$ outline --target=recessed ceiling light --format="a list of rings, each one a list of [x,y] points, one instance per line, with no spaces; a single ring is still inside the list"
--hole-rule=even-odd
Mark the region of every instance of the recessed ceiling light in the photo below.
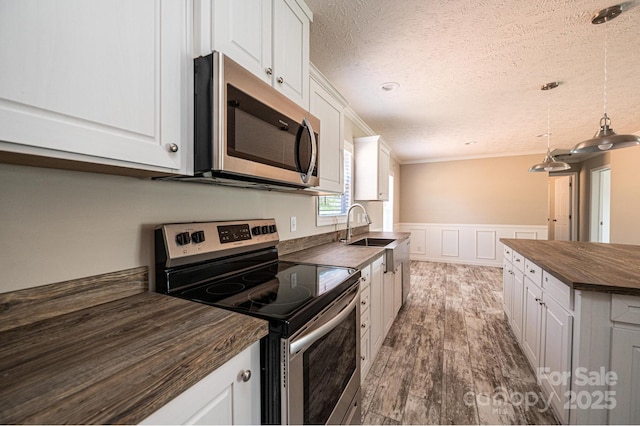
[[[383,83],[380,87],[383,91],[388,91],[386,92],[393,91],[399,88],[399,83],[395,82],[385,82],[387,83]]]

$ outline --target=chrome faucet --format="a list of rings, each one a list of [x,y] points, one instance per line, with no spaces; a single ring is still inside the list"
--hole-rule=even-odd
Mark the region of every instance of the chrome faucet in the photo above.
[[[351,240],[352,237],[351,232],[350,214],[352,209],[355,207],[360,207],[362,210],[364,214],[364,218],[367,224],[369,225],[372,223],[365,208],[361,204],[357,203],[353,203],[349,208],[347,212],[347,224],[346,239],[344,240],[345,244],[348,244]]]

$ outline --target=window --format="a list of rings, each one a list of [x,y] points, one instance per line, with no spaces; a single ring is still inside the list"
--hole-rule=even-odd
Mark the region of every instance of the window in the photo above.
[[[319,196],[317,204],[318,208],[317,219],[317,225],[320,226],[346,222],[346,214],[349,207],[352,203],[352,180],[353,160],[352,147],[346,143],[343,152],[343,159],[344,187],[345,189],[343,195],[337,195]]]

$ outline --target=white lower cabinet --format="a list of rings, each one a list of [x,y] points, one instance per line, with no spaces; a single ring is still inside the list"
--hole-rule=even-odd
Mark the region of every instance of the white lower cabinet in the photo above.
[[[361,269],[360,308],[361,351],[361,383],[363,383],[372,365],[371,346],[371,284],[371,266],[369,265]]]
[[[384,334],[386,335],[390,330],[392,325],[395,318],[394,309],[395,308],[394,297],[395,290],[394,286],[395,282],[394,277],[395,274],[391,272],[388,272],[384,274],[383,307],[383,312]]]
[[[396,268],[394,274],[394,293],[393,297],[394,303],[394,320],[402,306],[403,300],[402,301],[403,295],[403,289],[402,285],[403,279],[403,264],[399,264]]]
[[[510,319],[510,325],[517,340],[521,340],[523,331],[523,323],[525,312],[524,313],[525,302],[524,298],[525,298],[524,276],[523,272],[515,268],[513,270],[513,283],[512,306],[511,304],[512,311],[512,315]]]
[[[260,407],[260,343],[257,342],[233,358],[141,422],[143,424],[259,424],[261,419]]]
[[[609,385],[609,392],[615,392],[616,408],[610,411],[609,418],[609,424],[640,424],[640,297],[613,295],[612,300],[612,314],[613,326],[611,342],[611,363],[610,370],[616,374],[617,380]]]
[[[503,307],[507,321],[511,321],[512,317],[513,317],[512,310],[513,309],[514,277],[513,267],[511,262],[505,258],[503,262]]]
[[[511,329],[534,372],[538,382],[544,390],[551,405],[561,423],[565,424],[569,422],[569,415],[572,362],[573,315],[566,301],[560,302],[552,297],[559,293],[550,284],[550,278],[555,284],[556,279],[549,276],[545,286],[542,279],[542,269],[516,252],[509,253],[509,257],[513,256],[513,265],[509,260],[505,251],[503,282],[505,312]]]
[[[383,308],[384,304],[384,290],[383,255],[371,262],[371,303],[370,307],[371,317],[371,343],[371,357],[373,360],[382,346],[385,336]]]
[[[402,304],[402,264],[399,265],[395,272],[384,273],[384,257],[380,256],[368,265],[361,269],[361,326],[361,380],[364,381],[372,365],[373,361],[383,345],[384,340],[392,325]]]
[[[539,366],[540,346],[540,336],[542,329],[542,307],[540,303],[542,299],[542,290],[527,278],[524,279],[524,292],[523,307],[524,313],[521,334],[517,334],[524,352],[534,369]]]
[[[569,416],[567,400],[568,401],[567,393],[570,388],[570,380],[558,380],[554,372],[571,372],[571,363],[573,327],[573,316],[551,297],[544,294],[542,299],[541,310],[541,326],[538,379],[541,385],[550,397],[551,402],[562,423],[567,423]]]

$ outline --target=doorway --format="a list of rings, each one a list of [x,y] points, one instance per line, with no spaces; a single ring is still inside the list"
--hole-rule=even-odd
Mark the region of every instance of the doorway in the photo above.
[[[577,240],[577,216],[575,212],[577,207],[577,189],[575,183],[577,178],[573,175],[564,175],[560,176],[551,176],[549,180],[549,239],[569,241]]]
[[[611,175],[609,166],[591,170],[591,197],[590,220],[590,241],[595,242],[610,243],[610,195]]]
[[[393,175],[389,175],[389,200],[384,202],[383,203],[383,232],[394,232],[394,217],[393,213],[394,209],[394,179]]]

